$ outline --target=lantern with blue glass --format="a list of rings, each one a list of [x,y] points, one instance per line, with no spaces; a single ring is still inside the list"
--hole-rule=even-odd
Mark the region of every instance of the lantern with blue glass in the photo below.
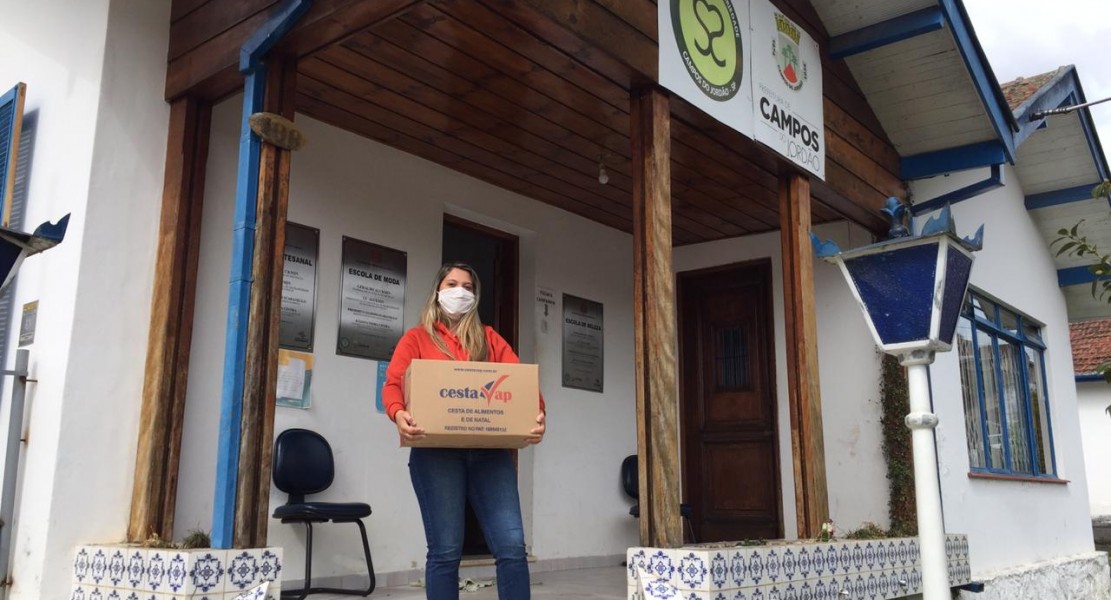
[[[933,362],[935,353],[950,350],[962,303],[968,287],[974,252],[982,249],[983,225],[971,239],[957,237],[950,208],[946,206],[924,225],[920,234],[913,237],[906,226],[907,206],[891,197],[882,211],[893,223],[886,241],[842,252],[834,242],[820,240],[812,232],[811,237],[818,257],[838,265],[861,308],[875,341],[884,352],[894,355],[907,367],[910,407],[905,423],[911,429],[924,600],[949,600],[950,594],[934,433],[938,420],[932,411],[926,367]]]

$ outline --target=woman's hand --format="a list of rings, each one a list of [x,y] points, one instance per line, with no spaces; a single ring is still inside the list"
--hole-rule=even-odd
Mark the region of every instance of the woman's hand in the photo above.
[[[398,410],[395,414],[394,421],[401,436],[404,440],[410,442],[419,440],[425,438],[425,430],[418,427],[410,413],[404,410]]]
[[[532,429],[529,436],[524,440],[530,444],[537,444],[541,442],[546,429],[545,422],[545,413],[541,412],[536,418],[536,421],[539,427]]]

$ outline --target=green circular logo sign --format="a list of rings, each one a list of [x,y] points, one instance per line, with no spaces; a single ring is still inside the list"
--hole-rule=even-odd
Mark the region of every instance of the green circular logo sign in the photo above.
[[[734,10],[731,0],[671,0],[670,4],[673,29],[682,59],[688,73],[701,91],[714,100],[725,102],[737,94],[743,75],[743,62],[741,28]]]

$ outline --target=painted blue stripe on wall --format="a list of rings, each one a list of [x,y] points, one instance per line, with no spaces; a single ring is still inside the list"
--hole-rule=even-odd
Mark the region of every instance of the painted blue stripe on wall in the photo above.
[[[940,6],[983,104],[988,113],[993,126],[1003,144],[1006,160],[997,162],[1014,163],[1014,144],[1011,126],[1013,119],[1010,109],[1002,95],[999,86],[975,37],[965,10],[959,0],[940,0]]]
[[[900,164],[900,174],[902,179],[907,180],[921,179],[947,173],[1000,164],[1008,161],[1005,147],[999,141],[987,141],[964,146],[910,156],[902,158]]]
[[[1080,266],[1061,269],[1057,271],[1059,287],[1064,287],[1074,285],[1090,284],[1098,278],[1095,276],[1087,266]],[[1111,279],[1111,277],[1100,277],[1099,280],[1104,280]]]
[[[1098,374],[1093,373],[1089,374],[1088,373],[1084,374],[1078,374],[1074,377],[1076,382],[1105,382],[1106,380],[1103,376]]]
[[[930,7],[830,38],[829,46],[830,57],[840,59],[941,29],[944,25],[944,18],[939,7]]]
[[[1051,207],[1074,202],[1093,199],[1092,194],[1092,190],[1099,182],[1091,183],[1064,189],[1030,195],[1025,197],[1025,207],[1029,210]]]

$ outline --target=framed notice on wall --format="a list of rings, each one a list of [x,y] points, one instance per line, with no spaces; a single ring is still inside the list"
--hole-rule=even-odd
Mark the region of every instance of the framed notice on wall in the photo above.
[[[405,252],[346,237],[342,240],[341,282],[337,348],[337,354],[379,360],[389,360],[403,332],[404,305],[406,284],[407,256]]]
[[[316,278],[319,242],[319,229],[289,222],[286,227],[281,308],[281,317],[279,327],[279,347],[297,350],[311,351],[313,347],[315,316]]]
[[[603,392],[603,376],[604,372],[603,353],[604,347],[603,304],[567,294],[563,294],[562,385],[566,387],[598,392]]]

